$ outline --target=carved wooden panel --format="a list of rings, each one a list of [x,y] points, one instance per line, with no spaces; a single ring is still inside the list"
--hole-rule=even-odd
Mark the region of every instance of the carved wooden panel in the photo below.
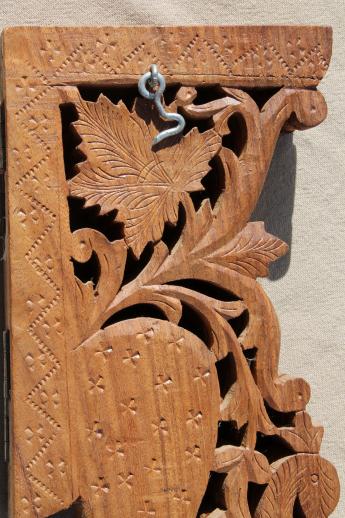
[[[280,133],[317,126],[326,116],[326,103],[316,86],[328,68],[331,51],[331,29],[316,27],[120,27],[91,29],[33,28],[8,29],[3,36],[3,66],[6,130],[8,247],[7,264],[8,325],[11,338],[11,374],[10,517],[45,518],[70,507],[75,516],[92,518],[133,517],[323,518],[331,515],[339,498],[339,483],[335,468],[318,454],[324,429],[313,424],[305,408],[311,395],[306,381],[278,373],[280,331],[275,309],[256,278],[267,276],[269,265],[287,252],[287,244],[266,232],[264,222],[250,222]],[[152,147],[152,137],[166,125],[150,102],[138,96],[137,81],[153,62],[167,78],[166,111],[183,113],[187,122],[184,134]]]

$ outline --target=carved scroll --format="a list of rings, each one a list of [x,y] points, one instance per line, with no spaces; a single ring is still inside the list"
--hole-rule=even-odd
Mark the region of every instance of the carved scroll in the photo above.
[[[269,265],[287,252],[287,244],[267,232],[263,222],[250,221],[281,131],[303,130],[320,124],[326,116],[326,105],[321,93],[313,88],[327,68],[330,52],[329,29],[267,28],[209,28],[143,29],[140,42],[134,29],[62,30],[67,43],[63,45],[57,29],[26,29],[10,31],[5,34],[5,83],[7,88],[8,184],[10,239],[8,266],[11,277],[9,323],[12,335],[12,405],[11,512],[13,517],[47,517],[74,504],[76,515],[95,518],[140,517],[325,518],[333,512],[339,497],[339,484],[335,468],[319,455],[323,429],[313,424],[306,410],[311,391],[305,380],[279,374],[280,330],[275,310],[257,279],[268,274]],[[164,125],[149,102],[137,96],[136,79],[147,67],[146,59],[158,63],[170,82],[180,84],[167,92],[166,109],[183,113],[188,123],[184,134],[152,148],[152,138]],[[39,43],[40,55],[36,60],[17,49],[22,37],[30,50]],[[160,42],[154,54],[147,49],[159,34]],[[261,102],[257,91],[243,87],[265,87]],[[187,42],[178,56],[179,36]]]

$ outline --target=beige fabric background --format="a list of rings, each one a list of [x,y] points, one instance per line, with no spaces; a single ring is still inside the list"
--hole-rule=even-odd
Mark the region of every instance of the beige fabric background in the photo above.
[[[344,409],[345,335],[345,262],[344,258],[345,226],[344,207],[345,203],[344,166],[345,139],[344,122],[345,60],[345,0],[316,0],[312,1],[292,0],[238,0],[234,1],[178,0],[2,0],[0,4],[0,27],[25,24],[40,25],[193,24],[311,24],[332,25],[334,29],[334,51],[330,70],[320,87],[328,102],[329,116],[326,122],[314,129],[281,138],[256,215],[266,220],[268,229],[291,244],[291,255],[272,268],[271,278],[263,282],[279,314],[282,330],[281,371],[307,378],[312,388],[312,398],[309,410],[314,420],[326,426],[322,454],[336,465],[344,489],[345,444],[344,439],[345,415]],[[339,518],[345,517],[345,498],[332,516]]]

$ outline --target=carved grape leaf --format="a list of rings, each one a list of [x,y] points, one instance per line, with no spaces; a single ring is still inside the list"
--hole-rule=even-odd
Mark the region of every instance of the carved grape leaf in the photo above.
[[[288,248],[287,244],[278,238],[270,234],[265,231],[263,222],[252,222],[247,224],[241,232],[233,239],[228,243],[219,249],[205,257],[205,261],[217,264],[235,271],[239,273],[254,278],[259,277],[264,277],[268,275],[268,267],[270,263],[276,260],[287,252]]]
[[[126,243],[138,257],[148,242],[159,240],[163,233],[165,222],[176,223],[179,203],[184,201],[187,192],[203,190],[201,181],[210,169],[209,162],[220,149],[221,139],[213,129],[200,134],[196,127],[171,147],[162,148],[155,152],[151,148],[151,137],[149,128],[135,111],[130,112],[122,101],[115,105],[102,94],[96,102],[80,101],[76,103],[79,119],[73,124],[83,142],[78,146],[88,159],[77,166],[78,174],[69,181],[70,195],[85,198],[86,206],[99,204],[101,214],[117,209],[117,220],[124,222],[124,230]]]
[[[294,449],[297,453],[319,453],[323,434],[323,426],[313,426],[311,419],[307,412],[302,411],[296,414],[293,427],[285,427],[277,429],[277,434]]]

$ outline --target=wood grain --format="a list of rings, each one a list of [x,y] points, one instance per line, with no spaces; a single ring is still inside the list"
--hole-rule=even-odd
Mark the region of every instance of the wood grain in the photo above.
[[[304,87],[317,85],[327,70],[331,55],[331,43],[332,29],[328,27],[292,26],[202,26],[168,27],[135,27],[74,28],[33,27],[9,28],[5,30],[4,49],[9,44],[13,59],[8,62],[10,69],[18,67],[34,81],[48,85],[61,84],[77,84],[95,82],[105,84],[134,84],[153,62],[157,63],[166,77],[168,83],[193,84],[197,78],[197,84],[214,84],[248,86],[291,86]],[[25,71],[21,68],[26,63]]]
[[[307,518],[328,517],[339,499],[339,483],[335,469],[319,453],[323,433],[306,412],[311,390],[305,380],[279,374],[280,329],[274,307],[256,278],[268,275],[269,264],[288,252],[286,243],[266,231],[263,222],[249,221],[264,183],[280,132],[312,128],[324,120],[328,111],[322,95],[315,87],[328,68],[331,52],[331,28],[316,27],[241,27],[11,28],[3,34],[3,69],[6,131],[6,195],[8,226],[7,271],[7,319],[11,337],[11,401],[10,518],[46,518],[75,504],[75,514],[85,518],[140,517],[291,518],[299,511]],[[139,98],[136,80],[155,62],[168,81],[166,110],[182,112],[187,121],[185,134],[152,148],[152,137],[167,126],[147,100]]]

